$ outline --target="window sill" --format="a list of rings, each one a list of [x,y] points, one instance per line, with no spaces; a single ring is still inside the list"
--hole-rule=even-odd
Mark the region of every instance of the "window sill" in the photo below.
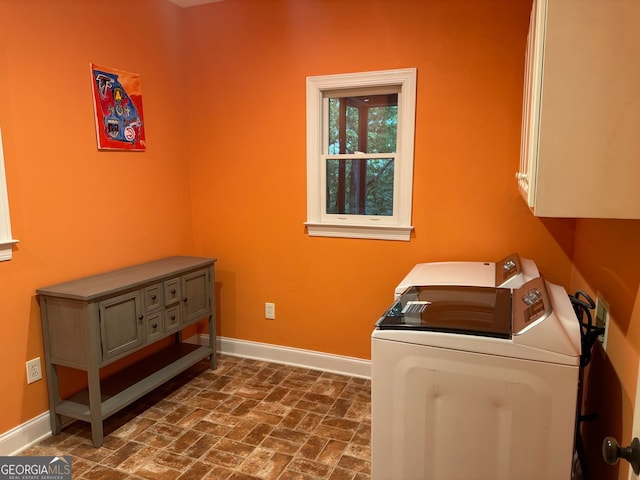
[[[18,240],[13,239],[11,240],[6,240],[0,241],[0,261],[4,261],[12,259],[12,250],[14,244],[18,243]]]
[[[309,236],[332,237],[368,239],[409,241],[413,230],[413,226],[398,226],[378,225],[374,226],[366,225],[354,225],[334,224],[305,222]]]

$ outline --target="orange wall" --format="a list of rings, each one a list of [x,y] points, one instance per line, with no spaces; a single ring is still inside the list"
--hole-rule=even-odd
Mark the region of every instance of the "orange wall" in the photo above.
[[[531,215],[517,192],[514,175],[518,167],[524,55],[531,0],[442,0],[347,1],[229,0],[185,10],[188,93],[195,250],[215,253],[220,304],[219,335],[370,359],[370,334],[374,322],[391,301],[394,286],[416,262],[444,260],[496,260],[513,251],[537,260],[541,270],[552,280],[566,284],[570,280],[574,222],[569,220],[542,222]],[[409,242],[319,238],[305,234],[306,204],[305,82],[307,76],[416,66],[418,73],[414,178],[413,239]],[[276,321],[264,321],[264,302],[276,303]]]
[[[20,240],[11,260],[0,264],[0,360],[3,391],[12,393],[0,396],[0,434],[48,410],[45,381],[26,385],[25,360],[43,355],[41,327],[35,289],[56,282],[164,256],[192,252],[192,226],[182,102],[184,75],[182,65],[182,10],[170,3],[153,0],[94,2],[71,0],[0,0],[0,113],[13,235]],[[98,152],[96,146],[89,62],[141,73],[148,149],[146,153]]]

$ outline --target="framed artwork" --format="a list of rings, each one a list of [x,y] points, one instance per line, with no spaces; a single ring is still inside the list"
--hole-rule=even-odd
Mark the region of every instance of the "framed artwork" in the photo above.
[[[140,75],[123,71],[118,69],[91,64],[92,88],[93,93],[96,131],[98,148],[102,150],[117,150],[142,151],[146,149]]]

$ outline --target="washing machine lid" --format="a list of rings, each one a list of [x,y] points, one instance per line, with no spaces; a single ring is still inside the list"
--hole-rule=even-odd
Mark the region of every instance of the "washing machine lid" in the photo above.
[[[372,333],[372,340],[376,342],[389,341],[522,359],[560,364],[578,368],[581,350],[580,327],[567,293],[562,286],[552,284],[539,277],[531,280],[520,288],[511,292],[511,301],[512,333],[510,339],[479,333],[463,335],[469,332],[449,330],[421,329],[400,318],[391,318],[407,316],[401,312],[404,306],[397,300],[393,305],[377,323]],[[510,289],[496,289],[502,291],[510,292]]]
[[[376,324],[377,329],[424,331],[430,331],[507,338],[511,338],[511,289],[505,288],[447,285],[412,286],[400,297]]]

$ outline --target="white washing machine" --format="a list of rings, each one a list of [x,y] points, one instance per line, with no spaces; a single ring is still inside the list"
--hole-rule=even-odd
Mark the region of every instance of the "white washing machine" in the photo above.
[[[372,338],[372,480],[567,480],[571,477],[580,347],[579,325],[565,290],[538,277],[529,280],[518,288],[444,284],[403,286],[403,293],[377,323]]]

